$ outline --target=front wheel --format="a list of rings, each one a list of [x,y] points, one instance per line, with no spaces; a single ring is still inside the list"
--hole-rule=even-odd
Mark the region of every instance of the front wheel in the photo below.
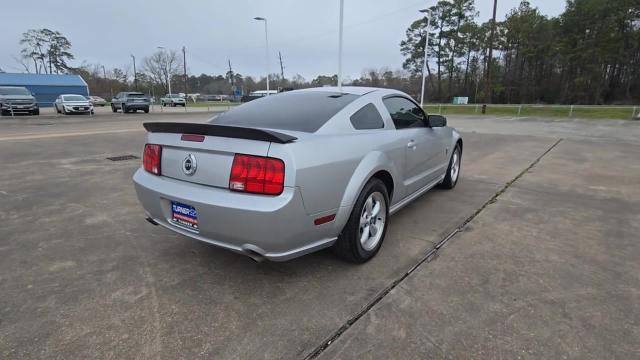
[[[37,110],[33,110],[32,115],[37,116],[39,116],[40,112],[39,109],[35,109]]]
[[[460,145],[456,144],[452,153],[445,177],[442,183],[441,182],[441,187],[445,189],[451,189],[455,187],[457,183],[459,177],[461,166],[461,159],[462,151]]]
[[[144,108],[144,113],[149,113],[149,107],[145,107],[147,108]]]
[[[127,113],[128,111],[125,105],[123,103],[121,107],[122,109],[122,113]]]
[[[116,107],[112,104],[111,105],[111,109],[113,113],[116,113],[117,111]]]
[[[387,189],[383,182],[374,178],[365,185],[354,206],[348,221],[333,247],[335,253],[346,260],[356,263],[362,263],[366,262],[375,256],[379,250],[386,234],[387,226],[387,220],[389,216],[389,199]]]

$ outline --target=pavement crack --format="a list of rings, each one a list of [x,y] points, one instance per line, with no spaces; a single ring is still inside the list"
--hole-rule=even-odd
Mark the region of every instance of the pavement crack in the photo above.
[[[475,219],[485,208],[492,204],[517,181],[535,166],[564,139],[560,138],[540,155],[524,169],[502,187],[488,200],[468,217],[457,227],[441,240],[422,257],[408,270],[382,290],[357,313],[351,317],[341,326],[335,331],[331,335],[328,339],[319,345],[304,358],[306,360],[316,359],[332,344],[356,322],[365,315],[403,281],[422,265],[437,259],[438,252],[450,239],[463,230],[465,226]]]

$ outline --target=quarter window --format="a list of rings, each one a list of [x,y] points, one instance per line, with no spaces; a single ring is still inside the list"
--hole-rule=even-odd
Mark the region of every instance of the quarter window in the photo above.
[[[379,112],[375,106],[371,102],[360,109],[351,116],[350,120],[353,126],[356,130],[379,129],[384,127],[384,122]]]
[[[389,112],[396,128],[397,129],[420,127],[425,127],[424,118],[424,112],[419,107],[409,100],[402,97],[392,97],[390,98],[383,99],[383,103]]]

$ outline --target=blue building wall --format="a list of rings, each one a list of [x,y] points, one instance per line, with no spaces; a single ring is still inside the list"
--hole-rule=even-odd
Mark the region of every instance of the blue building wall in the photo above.
[[[78,75],[41,74],[0,73],[0,86],[21,86],[26,88],[34,94],[40,107],[50,107],[58,96],[62,94],[77,94],[87,96],[89,95],[89,90],[85,81]]]
[[[47,107],[52,106],[58,96],[62,94],[76,94],[85,96],[89,95],[87,86],[54,86],[32,85],[23,85],[33,93],[40,107]]]

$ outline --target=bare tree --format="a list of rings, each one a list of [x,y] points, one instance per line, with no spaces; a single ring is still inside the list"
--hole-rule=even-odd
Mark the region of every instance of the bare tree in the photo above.
[[[21,65],[26,73],[31,73],[31,70],[29,62],[24,57],[12,56],[12,57],[17,63]]]
[[[166,51],[164,50],[159,50],[152,55],[143,59],[143,71],[147,73],[154,83],[160,84],[166,93],[169,87],[169,82],[173,76],[178,75],[182,64],[182,60],[177,51],[173,50]]]

